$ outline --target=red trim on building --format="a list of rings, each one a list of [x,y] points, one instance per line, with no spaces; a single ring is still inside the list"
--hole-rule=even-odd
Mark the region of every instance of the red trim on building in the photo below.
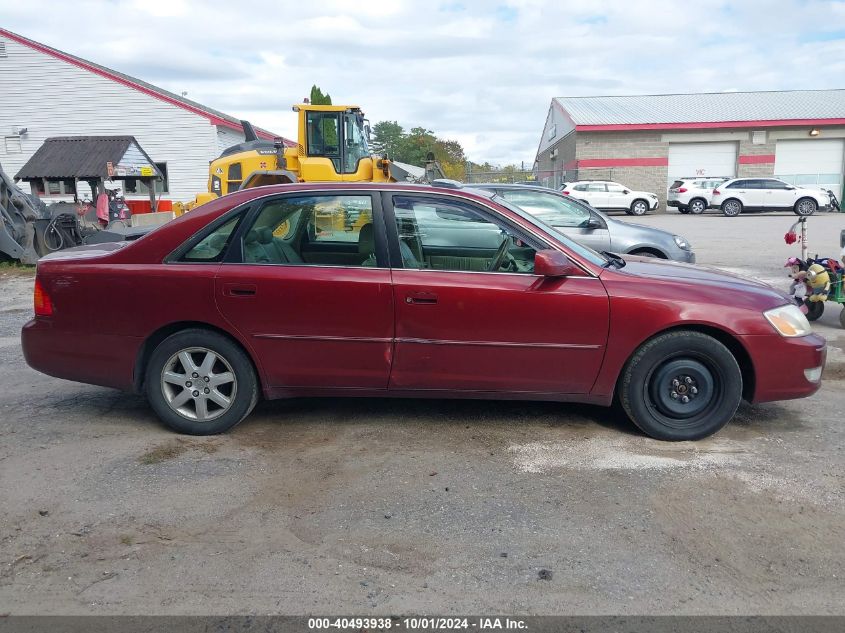
[[[566,161],[564,164],[564,170],[568,170],[575,169],[578,167],[579,162],[576,158],[572,160]]]
[[[18,43],[90,72],[168,103],[208,119],[212,124],[227,127],[243,133],[243,126],[217,116],[202,109],[183,102],[168,95],[138,84],[126,78],[114,74],[39,43],[22,37],[0,27],[0,34]],[[276,138],[273,134],[257,128],[256,133],[259,137],[269,140]],[[297,145],[287,139],[283,139],[287,146]]]
[[[638,167],[661,166],[668,166],[668,157],[645,157],[643,158],[619,158],[597,159],[581,159],[576,161],[578,168],[599,167]]]
[[[830,118],[828,119],[799,119],[709,122],[663,123],[637,124],[576,125],[576,131],[630,131],[653,130],[696,129],[763,127],[845,125],[845,118]]]
[[[738,160],[739,164],[766,164],[775,162],[775,154],[766,154],[764,155],[739,155]]]

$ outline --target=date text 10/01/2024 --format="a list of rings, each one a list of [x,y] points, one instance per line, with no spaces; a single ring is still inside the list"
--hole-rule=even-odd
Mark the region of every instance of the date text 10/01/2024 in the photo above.
[[[308,630],[353,629],[358,630],[362,628],[367,629],[385,630],[394,628],[408,630],[466,630],[470,629],[485,630],[527,630],[527,625],[524,620],[511,618],[487,617],[481,617],[476,620],[468,618],[420,617],[398,618],[377,618],[357,617],[345,618],[308,618]]]

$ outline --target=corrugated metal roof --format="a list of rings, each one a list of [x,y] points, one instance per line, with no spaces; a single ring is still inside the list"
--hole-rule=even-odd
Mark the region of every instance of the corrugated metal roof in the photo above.
[[[811,90],[652,95],[581,97],[560,97],[555,100],[569,115],[576,125],[621,125],[792,120],[845,118],[845,89],[829,90]]]
[[[111,162],[116,167],[132,144],[147,159],[161,179],[160,173],[153,162],[132,136],[75,136],[71,137],[54,137],[46,139],[44,143],[18,172],[15,177],[19,179],[42,178],[59,179],[80,178],[108,178],[107,163]]]

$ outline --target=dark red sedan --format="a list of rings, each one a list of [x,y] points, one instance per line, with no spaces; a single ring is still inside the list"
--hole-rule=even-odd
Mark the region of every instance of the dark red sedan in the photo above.
[[[538,399],[610,405],[616,398],[639,429],[661,440],[692,440],[715,433],[731,419],[742,397],[754,402],[804,397],[818,390],[827,346],[787,297],[769,286],[693,265],[593,252],[494,195],[468,189],[344,183],[271,186],[237,192],[188,213],[135,242],[82,247],[47,256],[39,262],[35,288],[35,317],[21,331],[28,365],[52,376],[145,393],[160,418],[176,431],[193,434],[220,434],[244,419],[260,398],[326,395]]]

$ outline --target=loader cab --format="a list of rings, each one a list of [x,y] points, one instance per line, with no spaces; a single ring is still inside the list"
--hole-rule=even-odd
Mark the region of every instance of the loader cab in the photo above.
[[[320,106],[308,104],[303,104],[293,107],[299,114],[299,126],[300,150],[299,163],[302,179],[306,181],[364,181],[373,179],[373,161],[369,146],[369,126],[360,108],[353,106]]]

